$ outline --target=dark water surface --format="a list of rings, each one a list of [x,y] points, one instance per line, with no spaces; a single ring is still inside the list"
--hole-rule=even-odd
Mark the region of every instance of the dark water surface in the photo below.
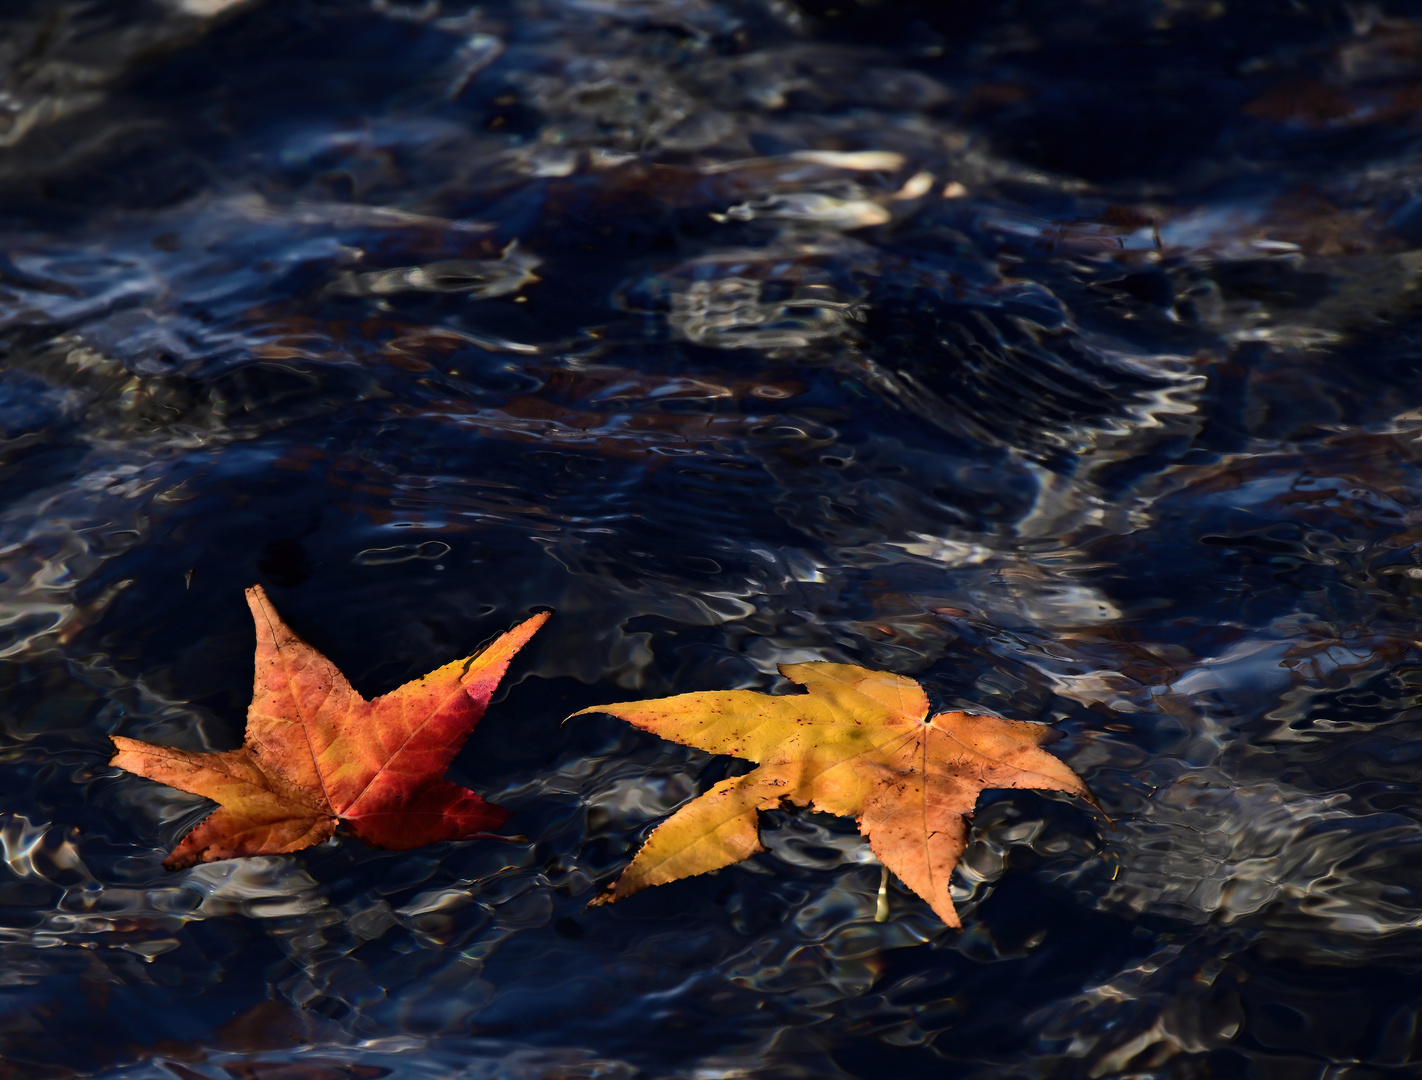
[[[1422,443],[1422,12],[1416,4],[1306,0],[494,0],[5,1],[0,8],[0,1008],[0,1076],[153,1080],[905,1078],[1362,1078],[1415,1076],[1422,1049]],[[702,688],[784,689],[774,665],[809,659],[858,662],[922,678],[936,704],[1053,723],[1116,829],[1067,798],[989,792],[954,889],[966,928],[953,934],[897,885],[889,923],[873,921],[879,869],[850,821],[807,813],[766,815],[767,855],[606,908],[583,910],[656,821],[741,765],[660,741],[604,716],[560,721],[586,705]],[[482,841],[389,854],[344,839],[303,853],[164,872],[162,854],[211,805],[107,767],[110,732],[202,750],[236,746],[250,689],[252,633],[241,589],[254,582],[369,695],[458,657],[540,605],[557,614],[523,656],[451,775],[513,809],[516,844]]]

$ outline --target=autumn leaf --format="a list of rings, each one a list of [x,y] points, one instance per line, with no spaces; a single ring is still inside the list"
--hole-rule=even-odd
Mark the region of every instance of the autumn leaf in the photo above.
[[[257,629],[255,680],[243,747],[220,753],[189,752],[113,735],[117,751],[110,764],[178,789],[215,800],[220,806],[185,837],[164,863],[170,871],[226,858],[297,851],[330,838],[342,821],[359,838],[376,847],[399,850],[478,835],[503,825],[508,813],[442,777],[485,710],[510,661],[549,616],[547,612],[530,617],[475,656],[453,662],[369,702],[359,695],[332,662],[302,640],[280,619],[260,585],[246,591]]]
[[[577,714],[607,713],[657,735],[710,752],[747,758],[760,764],[748,774],[719,782],[655,829],[618,881],[593,902],[610,903],[646,888],[731,865],[763,850],[758,833],[758,812],[786,802],[855,818],[877,857],[953,928],[961,925],[948,892],[951,874],[966,847],[971,813],[981,791],[992,787],[1069,791],[1096,805],[1087,787],[1068,766],[1040,747],[1053,731],[1042,725],[951,711],[928,718],[929,703],[921,686],[912,678],[843,664],[816,662],[782,666],[780,672],[809,692],[778,697],[751,691],[711,691],[586,709]]]

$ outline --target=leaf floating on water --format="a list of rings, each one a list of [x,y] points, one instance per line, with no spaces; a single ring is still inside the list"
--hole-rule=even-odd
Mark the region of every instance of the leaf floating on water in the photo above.
[[[280,619],[260,585],[246,591],[257,629],[255,686],[242,748],[219,753],[190,752],[114,735],[113,765],[178,789],[213,799],[220,807],[190,832],[163,864],[173,870],[227,858],[297,851],[328,839],[343,821],[357,837],[376,847],[399,850],[480,835],[505,823],[507,812],[442,777],[485,710],[511,659],[549,617],[546,611],[524,621],[475,656],[453,662],[371,701],[361,698],[334,664],[301,639]]]
[[[758,813],[786,802],[855,818],[877,857],[950,926],[961,926],[949,893],[950,877],[967,844],[969,818],[980,792],[990,788],[1060,789],[1096,804],[1085,784],[1066,764],[1040,747],[1054,732],[1047,726],[952,711],[928,718],[929,702],[917,680],[853,665],[815,662],[781,666],[781,674],[809,690],[807,694],[774,696],[751,691],[711,691],[586,709],[577,714],[607,713],[660,736],[713,753],[729,754],[759,762],[759,769],[719,782],[658,827],[615,884],[593,903],[611,903],[646,888],[731,865],[763,850],[758,833]]]

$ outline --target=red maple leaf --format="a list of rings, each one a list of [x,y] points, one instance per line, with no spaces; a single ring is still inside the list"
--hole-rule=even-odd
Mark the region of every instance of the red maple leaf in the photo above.
[[[547,611],[525,620],[475,656],[453,662],[371,701],[361,698],[333,663],[297,636],[276,613],[260,585],[246,592],[257,628],[255,682],[243,747],[220,753],[191,752],[113,736],[117,751],[110,764],[178,789],[213,799],[220,806],[186,836],[163,864],[171,870],[232,857],[297,851],[330,838],[342,821],[359,838],[376,847],[402,850],[440,841],[470,838],[501,826],[509,813],[442,777],[481,717],[512,657],[548,618]]]

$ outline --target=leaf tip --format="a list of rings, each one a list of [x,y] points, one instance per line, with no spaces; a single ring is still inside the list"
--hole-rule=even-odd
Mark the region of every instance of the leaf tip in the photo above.
[[[128,771],[133,771],[129,766],[119,760],[126,754],[138,751],[145,745],[140,741],[112,734],[108,736],[113,747],[114,751],[107,763],[110,767],[115,767]]]
[[[161,864],[166,871],[176,872],[188,869],[204,861],[212,861],[207,856],[208,848],[199,845],[192,840],[191,832],[167,856]]]
[[[592,897],[585,906],[585,910],[605,906],[613,903],[620,898],[614,885],[608,885],[603,890]]]
[[[505,664],[526,645],[536,632],[546,623],[553,613],[551,609],[545,609],[530,616],[503,633],[471,659],[481,667],[490,667],[501,663]]]
[[[255,612],[260,609],[270,608],[271,604],[270,599],[262,585],[255,584],[245,589],[245,596],[250,608]]]
[[[550,617],[554,614],[554,609],[545,607],[533,611],[519,626],[527,625],[532,627],[535,631],[547,622]]]

